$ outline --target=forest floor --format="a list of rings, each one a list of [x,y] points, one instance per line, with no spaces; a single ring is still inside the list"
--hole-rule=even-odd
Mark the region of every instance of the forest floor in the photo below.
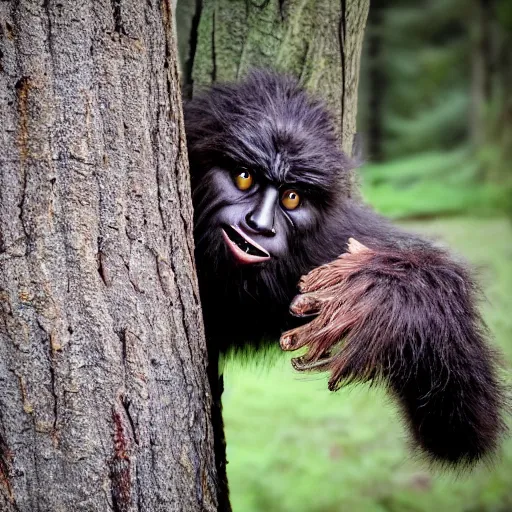
[[[294,373],[289,363],[290,355],[277,355],[275,363],[269,367],[231,362],[227,363],[224,406],[227,435],[230,489],[234,512],[479,512],[512,512],[512,438],[505,441],[500,457],[491,467],[479,466],[469,474],[458,475],[430,468],[420,460],[412,458],[407,446],[407,438],[396,408],[382,390],[363,386],[343,389],[336,393],[327,392],[325,375],[302,376]],[[443,241],[479,269],[479,277],[487,299],[482,305],[485,318],[493,334],[495,343],[502,348],[508,369],[512,362],[512,223],[505,217],[483,218],[451,217],[402,224],[409,229]]]

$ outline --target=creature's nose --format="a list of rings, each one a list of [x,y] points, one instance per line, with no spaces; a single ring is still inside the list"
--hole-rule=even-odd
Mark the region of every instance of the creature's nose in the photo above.
[[[272,187],[267,187],[264,191],[260,201],[253,210],[246,215],[246,221],[249,228],[258,233],[270,237],[276,234],[274,227],[275,211],[279,195],[278,190]]]

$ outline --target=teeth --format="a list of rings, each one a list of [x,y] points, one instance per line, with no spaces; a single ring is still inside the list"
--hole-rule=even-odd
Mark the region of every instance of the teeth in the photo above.
[[[248,253],[250,253],[251,249],[251,246],[246,242],[240,242],[236,244],[238,245],[237,246],[245,252]]]
[[[228,231],[228,237],[245,253],[251,255],[262,256],[266,256],[262,251],[255,247],[242,237],[241,235],[231,228]]]

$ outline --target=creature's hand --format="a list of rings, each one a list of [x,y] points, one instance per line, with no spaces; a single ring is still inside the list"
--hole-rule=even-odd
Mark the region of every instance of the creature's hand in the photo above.
[[[291,360],[298,371],[317,370],[331,370],[329,389],[336,389],[342,380],[367,380],[375,374],[375,358],[370,354],[371,346],[361,346],[357,342],[358,331],[364,326],[373,309],[367,293],[373,284],[367,279],[357,279],[358,272],[369,264],[375,253],[351,237],[348,244],[348,251],[332,262],[316,268],[302,278],[299,284],[300,295],[296,296],[290,307],[291,313],[298,317],[317,316],[310,323],[286,332],[281,336],[280,343],[283,350],[295,350],[307,345],[308,351],[306,355]],[[340,343],[345,337],[345,342],[341,348]]]
[[[329,389],[334,390],[346,383],[374,381],[383,383],[399,401],[412,433],[414,442],[434,459],[446,464],[470,464],[493,453],[504,430],[502,415],[504,395],[496,376],[496,357],[486,341],[486,332],[476,307],[474,285],[468,272],[443,252],[427,245],[402,249],[372,249],[350,238],[347,252],[334,261],[315,269],[301,279],[299,286],[301,293],[292,302],[290,309],[295,316],[317,315],[310,323],[283,333],[280,342],[284,351],[307,347],[305,355],[291,360],[298,371],[330,371]]]

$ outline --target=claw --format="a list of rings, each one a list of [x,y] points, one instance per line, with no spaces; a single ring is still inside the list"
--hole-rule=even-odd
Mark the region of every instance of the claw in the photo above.
[[[299,317],[303,317],[314,316],[318,314],[321,306],[322,302],[319,298],[309,294],[304,295],[299,295],[294,298],[290,306],[290,312],[295,316]]]
[[[288,351],[292,351],[301,348],[307,344],[311,336],[311,331],[310,324],[306,324],[305,326],[298,327],[285,332],[281,336],[280,341],[280,345],[283,350]]]
[[[299,357],[293,358],[291,360],[292,367],[297,371],[320,370],[328,368],[330,364],[334,361],[334,357],[331,357],[310,362],[306,362],[303,356]]]
[[[293,337],[291,334],[285,333],[281,336],[280,341],[280,345],[283,351],[289,351],[294,350],[294,344]]]

